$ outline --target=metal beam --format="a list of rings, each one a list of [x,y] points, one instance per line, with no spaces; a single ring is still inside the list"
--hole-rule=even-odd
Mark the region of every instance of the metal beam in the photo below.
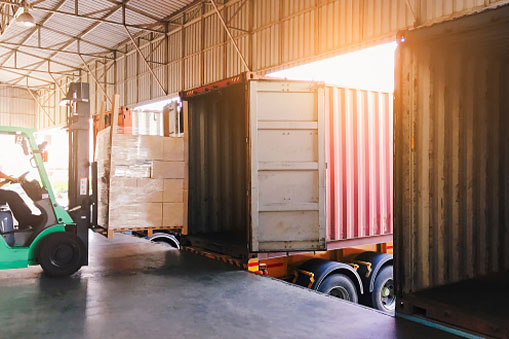
[[[46,70],[42,70],[30,68],[18,67],[14,67],[4,66],[0,65],[0,70],[6,70],[23,71],[27,71],[39,73],[43,73],[47,74],[49,73],[57,75],[73,75],[73,73],[66,72],[62,71],[53,71],[49,72]],[[45,60],[41,61],[44,62],[44,61]]]
[[[20,50],[16,50],[13,48],[2,46],[2,48],[7,49],[8,49],[14,52],[15,51],[18,53],[23,54],[36,58],[46,61],[50,60],[52,63],[59,64],[59,65],[67,67],[73,70],[79,70],[80,68],[74,65],[70,65],[59,61],[53,60],[49,59],[51,58],[44,57],[34,54],[24,51]],[[5,63],[5,61],[2,63],[0,63],[1,64]]]
[[[142,52],[135,41],[133,37],[126,26],[124,26],[124,28],[132,42],[135,48],[145,63],[150,72],[155,79],[163,93],[168,94],[166,90],[156,75],[151,66],[147,61]]]
[[[12,1],[10,4],[2,3],[0,5],[0,35],[4,33],[7,28],[11,25],[11,20],[14,19],[14,15],[16,11],[21,5],[21,1],[17,0],[20,2],[16,2]],[[12,15],[8,13],[12,11]]]
[[[247,0],[243,0],[242,2],[235,11],[235,12],[231,14],[231,16],[224,22],[228,25],[230,25],[231,20],[241,11],[247,2]]]
[[[123,24],[118,22],[106,19],[98,18],[87,16],[73,12],[62,11],[57,9],[50,9],[38,6],[32,6],[30,10],[36,11],[40,11],[48,13],[77,18],[90,21],[120,26],[123,26]],[[154,24],[127,24],[128,27],[135,29],[143,30],[145,31],[164,34],[164,30],[159,30],[145,27],[143,26],[150,25]],[[9,0],[0,0],[0,4],[12,4]],[[121,6],[121,2],[118,7],[119,9]],[[156,22],[155,24],[160,24],[160,22]]]
[[[37,98],[32,92],[29,88],[28,83],[28,78],[27,76],[26,86],[25,86],[27,91],[30,93],[33,98],[37,103],[38,105],[43,111],[52,123],[54,126],[55,122],[54,121],[43,106],[41,104]]]
[[[22,44],[26,43],[38,29],[37,25],[36,27],[32,28],[28,33],[19,43]],[[60,0],[54,7],[54,9],[58,9],[62,7],[66,0]],[[52,16],[52,14],[49,14],[44,17],[40,23],[41,25],[48,21]],[[8,57],[3,60],[2,64],[11,56],[9,55]],[[13,52],[15,53],[18,49],[19,48],[15,48]]]
[[[90,16],[98,14],[109,11],[109,10],[118,7],[116,6],[112,6],[105,8],[90,12],[86,13],[83,13],[79,15],[86,16]],[[76,6],[76,9],[75,14],[78,15],[78,9]],[[78,4],[77,0],[75,0],[76,2],[75,6],[76,5]]]
[[[139,14],[148,18],[155,21],[160,24],[165,24],[165,22],[159,18],[152,15],[140,9],[125,4],[125,8],[129,10]],[[106,0],[117,5],[122,5],[123,3],[122,1],[110,0]]]
[[[99,22],[95,22],[89,26],[75,37],[72,39],[77,39],[77,49],[79,53],[80,51],[80,39],[95,28],[100,24]],[[106,13],[106,14],[101,17],[103,18],[107,18],[115,13],[117,9],[111,9],[111,10]],[[62,50],[67,47],[73,43],[74,43],[74,40],[69,40],[69,41],[63,44],[60,48]],[[54,57],[58,52],[55,52],[50,55],[50,58]],[[83,60],[82,54],[77,55]],[[130,0],[125,0],[126,2]]]
[[[45,62],[44,60],[42,60],[26,65],[24,65],[24,68],[30,69],[31,68],[33,69],[34,67],[37,68]],[[18,68],[18,64],[17,66],[16,62],[14,68]],[[15,56],[17,54],[16,52]]]
[[[8,70],[4,69],[4,71],[14,74],[24,77],[29,77],[35,80],[43,82],[50,84],[52,84],[52,82],[46,79],[39,78],[34,76],[18,72],[12,70]]]
[[[0,84],[5,83],[5,84],[9,84],[13,85],[17,83],[25,78],[24,76],[21,77],[12,79],[8,81],[4,81],[0,82]]]
[[[44,29],[64,36],[74,40],[84,42],[97,47],[101,48],[105,50],[104,53],[109,53],[118,52],[122,53],[121,51],[105,46],[93,41],[81,38],[77,38],[77,37],[73,35],[57,29],[46,26],[45,25],[40,23],[36,23],[38,35],[38,40],[40,44],[40,34],[41,29]]]
[[[14,43],[7,41],[0,41],[0,48],[3,45],[26,48],[30,49],[34,49],[44,51],[55,52],[65,54],[77,55],[80,53],[73,51],[63,50],[60,48],[43,47],[23,44],[18,43]],[[109,56],[101,56],[96,54],[101,53],[106,53],[104,52],[99,52],[97,53],[81,53],[81,56],[82,55],[95,58],[99,58],[103,59],[114,60],[114,58]],[[105,52],[108,53],[110,52]]]
[[[112,53],[114,52],[118,52],[119,51],[115,49],[110,47],[105,46],[91,40],[84,39],[82,36],[80,37],[75,36],[56,29],[45,26],[40,26],[40,27],[50,31],[53,32],[57,33],[75,40],[76,41],[84,42],[91,45],[101,48]]]
[[[222,24],[228,35],[231,41],[244,66],[249,73],[250,69],[239,48],[230,31],[224,19],[219,11],[217,6],[214,0],[210,0],[211,5],[212,4],[215,11]]]
[[[85,67],[88,71],[92,78],[108,100],[113,106],[113,102],[112,99],[108,96],[106,91],[102,86],[101,84],[96,78],[86,62],[80,54],[80,57]]]
[[[62,97],[65,97],[67,95],[66,91],[62,88],[58,82],[51,73],[51,72],[48,71],[48,73],[57,87],[59,88],[62,94]],[[49,65],[48,66],[49,68]]]

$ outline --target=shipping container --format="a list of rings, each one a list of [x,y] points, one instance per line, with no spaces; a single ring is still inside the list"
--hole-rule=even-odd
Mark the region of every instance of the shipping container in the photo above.
[[[189,172],[189,235],[223,247],[226,251],[236,247],[239,253],[256,252],[276,252],[325,250],[392,240],[392,99],[389,93],[375,92],[326,86],[320,83],[255,78],[250,80],[240,76],[216,84],[183,93],[183,98],[188,104]]]
[[[398,40],[395,100],[395,273],[399,313],[421,316],[496,337],[509,337],[509,289],[509,177],[509,136],[507,132],[509,101],[509,6],[503,6],[447,22],[400,33]]]

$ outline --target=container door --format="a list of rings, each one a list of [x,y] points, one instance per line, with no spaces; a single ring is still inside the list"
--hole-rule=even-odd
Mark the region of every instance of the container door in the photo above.
[[[281,251],[320,250],[326,249],[325,188],[324,88],[313,83],[266,80],[254,80],[249,82],[250,112],[249,124],[251,164],[251,252]]]

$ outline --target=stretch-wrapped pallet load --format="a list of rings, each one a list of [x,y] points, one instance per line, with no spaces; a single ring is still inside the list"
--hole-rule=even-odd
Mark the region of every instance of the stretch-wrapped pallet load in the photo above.
[[[113,143],[110,147],[110,129],[108,128],[98,133],[97,142],[98,182],[99,203],[98,224],[109,231],[149,228],[155,229],[168,228],[183,228],[185,223],[185,201],[187,194],[185,172],[184,138],[178,137],[169,137],[146,135],[135,135],[115,134],[112,139]]]

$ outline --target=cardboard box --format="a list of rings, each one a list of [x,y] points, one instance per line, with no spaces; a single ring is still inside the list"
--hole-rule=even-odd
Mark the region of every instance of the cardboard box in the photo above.
[[[150,178],[152,170],[152,163],[148,161],[148,163],[128,165],[115,165],[114,167],[113,176],[118,177],[123,177],[146,178]]]
[[[163,196],[164,180],[162,179],[141,178],[137,178],[136,181],[137,185],[136,190],[136,194],[137,196],[136,201],[143,202],[163,202]]]
[[[138,135],[127,135],[115,134],[113,140],[113,145],[110,149],[110,132],[109,128],[99,132],[97,136],[96,157],[98,164],[98,192],[99,196],[98,217],[99,225],[109,230],[136,228],[150,228],[183,226],[186,219],[184,206],[186,199],[185,182],[186,172],[184,138]]]
[[[163,219],[162,221],[164,225],[173,226],[184,226],[184,203],[163,203]]]
[[[163,203],[163,188],[164,186],[163,179],[140,178],[122,177],[113,177],[111,181],[111,200],[110,204],[115,206],[118,205],[131,205],[137,203],[158,202]]]
[[[124,205],[110,205],[110,215],[108,227],[110,229],[120,228],[122,229],[129,228],[152,227],[163,225],[162,216],[163,203],[138,203],[136,204]]]
[[[185,163],[183,162],[156,161],[155,161],[154,160],[152,167],[152,178],[173,179],[184,179],[185,175]]]
[[[168,161],[175,161],[184,162],[184,138],[168,137],[163,137],[163,160]]]
[[[117,164],[127,165],[131,165],[137,162],[144,162],[152,160],[163,160],[163,137],[158,136],[136,135],[130,135],[116,134],[114,137],[114,143],[112,149],[113,162]]]
[[[184,179],[164,179],[163,198],[163,202],[170,203],[184,203]]]

